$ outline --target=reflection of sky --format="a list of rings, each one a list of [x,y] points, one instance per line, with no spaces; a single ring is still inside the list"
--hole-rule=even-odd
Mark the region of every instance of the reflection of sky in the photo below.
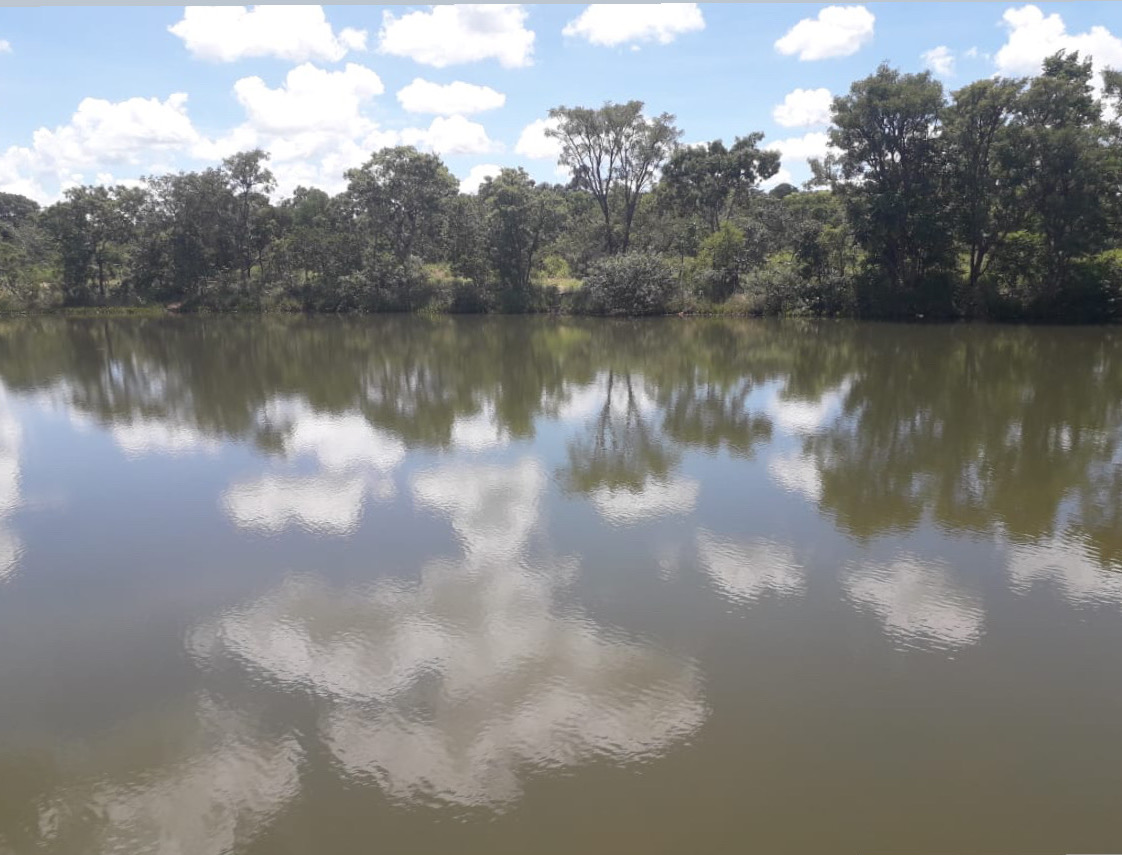
[[[291,736],[273,741],[251,728],[239,715],[204,699],[196,715],[183,717],[193,730],[185,734],[174,730],[162,736],[157,765],[139,769],[120,768],[107,774],[104,768],[87,781],[66,786],[42,801],[39,811],[39,851],[96,852],[105,855],[219,855],[239,851],[298,793],[300,748]],[[183,743],[178,754],[167,746]],[[126,753],[123,745],[111,753]]]
[[[463,548],[460,557],[431,561],[416,584],[387,580],[359,590],[336,590],[315,579],[291,579],[267,596],[200,629],[192,636],[191,647],[203,662],[229,656],[277,684],[309,690],[334,702],[322,722],[323,737],[347,773],[377,782],[389,795],[402,800],[429,799],[466,805],[500,806],[518,797],[525,775],[534,769],[567,767],[600,757],[619,762],[658,755],[700,726],[705,714],[700,695],[700,676],[693,664],[599,626],[578,609],[560,609],[560,596],[577,568],[572,560],[531,558],[546,478],[540,463],[527,458],[509,465],[450,464],[418,475],[413,482],[416,504],[448,519]]]
[[[941,562],[921,562],[918,558],[906,555],[887,563],[864,562],[853,564],[843,572],[842,582],[846,595],[854,604],[875,614],[890,637],[905,647],[955,648],[973,644],[981,638],[984,627],[984,612],[979,598],[959,586],[953,579],[949,567]]]
[[[222,504],[230,518],[240,527],[275,533],[293,525],[317,532],[345,536],[358,526],[367,499],[382,501],[393,497],[395,491],[391,473],[405,457],[405,448],[401,440],[373,427],[362,415],[356,413],[334,414],[317,412],[301,400],[279,399],[264,407],[258,418],[261,428],[282,435],[283,467],[307,458],[319,469],[311,475],[287,471],[270,471],[259,478],[234,484],[224,494]]]
[[[1117,564],[1105,566],[1091,554],[1086,544],[1077,537],[1056,536],[1033,543],[1012,543],[1007,548],[1007,568],[1012,588],[1019,593],[1025,593],[1037,586],[1052,587],[1060,592],[1065,599],[1074,605],[1088,605],[1109,603],[1122,606],[1122,567]]]
[[[731,600],[738,602],[750,602],[768,593],[779,595],[802,594],[806,587],[804,572],[790,547],[764,538],[759,538],[744,542],[735,542],[715,535],[703,529],[697,535],[698,552],[701,565],[717,589]]]
[[[764,405],[764,411],[781,431],[788,434],[805,435],[818,432],[840,414],[850,384],[848,380],[823,394],[818,400],[786,396],[778,386],[774,388]]]
[[[0,583],[16,573],[23,548],[21,539],[9,528],[8,517],[21,505],[21,484],[20,449],[22,434],[20,423],[11,410],[7,391],[0,385]]]
[[[510,440],[507,431],[499,422],[493,402],[488,401],[473,415],[458,417],[453,424],[451,434],[451,442],[454,449],[469,452],[479,452],[504,446]]]
[[[128,457],[137,457],[150,454],[185,454],[214,451],[219,447],[217,441],[186,425],[163,420],[139,418],[128,422],[115,422],[111,428],[111,434],[115,442]]]
[[[688,514],[694,510],[700,490],[700,484],[692,478],[673,477],[664,481],[649,481],[639,490],[633,490],[626,487],[613,488],[601,487],[593,491],[589,498],[601,515],[614,525],[630,525],[665,516]]]

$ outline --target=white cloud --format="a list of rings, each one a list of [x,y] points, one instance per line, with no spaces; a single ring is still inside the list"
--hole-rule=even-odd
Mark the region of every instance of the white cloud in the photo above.
[[[827,124],[831,121],[831,108],[833,97],[830,91],[824,87],[816,89],[796,89],[786,95],[782,104],[775,106],[772,114],[776,123],[784,127],[806,127]]]
[[[591,4],[575,19],[564,26],[563,35],[583,38],[594,45],[609,46],[642,42],[670,43],[679,35],[704,29],[705,23],[697,3],[667,3],[663,4]]]
[[[913,557],[905,556],[887,564],[869,564],[852,567],[841,581],[847,597],[859,607],[871,609],[880,620],[886,633],[904,647],[923,646],[951,649],[975,643],[980,639],[984,628],[984,612],[977,596],[961,589],[953,582],[948,566],[939,562],[922,563]]]
[[[531,159],[543,159],[556,160],[561,152],[561,146],[558,140],[546,136],[545,131],[558,125],[557,120],[548,118],[533,121],[523,129],[515,146],[515,153]]]
[[[779,151],[781,156],[782,171],[789,176],[797,171],[803,174],[807,172],[806,161],[811,158],[823,158],[832,151],[827,132],[809,132],[801,137],[788,138],[767,143],[764,148]]]
[[[428,11],[409,12],[399,18],[389,11],[383,12],[383,23],[379,36],[379,49],[382,53],[410,58],[419,63],[441,68],[457,64],[494,59],[507,69],[531,65],[535,34],[524,26],[528,13],[521,4],[505,4],[483,5],[463,4],[434,6]]]
[[[775,43],[775,48],[784,55],[797,55],[800,60],[818,60],[852,55],[873,39],[875,16],[863,6],[829,6],[821,10],[816,18],[802,19]]]
[[[235,83],[234,93],[246,113],[247,121],[215,141],[201,140],[192,153],[201,158],[218,159],[239,151],[259,146],[268,150],[272,158],[270,167],[276,176],[280,194],[288,193],[298,185],[317,186],[334,193],[343,188],[345,170],[359,165],[376,149],[400,142],[400,133],[381,129],[365,112],[371,100],[384,91],[383,83],[376,73],[365,66],[349,63],[342,70],[330,71],[306,63],[290,70],[280,86],[271,89],[260,77],[242,78]]]
[[[87,173],[110,172],[109,167],[122,165],[139,166],[157,153],[182,152],[198,143],[201,138],[186,112],[187,94],[175,93],[165,99],[136,97],[118,103],[95,98],[83,99],[67,124],[53,129],[42,127],[34,132],[30,146],[10,146],[0,157],[0,189],[10,190],[19,187],[35,198],[48,201],[56,195],[53,188],[84,181]]]
[[[4,39],[0,39],[0,53],[8,53],[12,52],[12,48],[10,42]]]
[[[471,450],[478,450],[500,444],[501,433],[497,425],[492,423],[487,412],[473,417],[457,420],[453,427],[453,445]],[[475,194],[486,178],[497,176],[501,170],[501,166],[494,164],[478,164],[471,167],[468,174],[460,183],[460,193]]]
[[[180,38],[194,57],[211,61],[228,62],[254,57],[274,57],[295,62],[310,60],[339,61],[350,51],[365,50],[367,32],[348,28],[336,35],[319,5],[259,5],[254,7],[236,6],[186,6],[182,20],[169,27],[169,31]]]
[[[344,131],[351,133],[367,122],[359,112],[365,103],[384,91],[383,83],[375,72],[361,65],[348,63],[342,71],[328,71],[306,63],[289,71],[282,86],[271,90],[259,76],[243,78],[234,83],[234,92],[240,104],[245,108],[249,122],[254,129],[267,133],[284,134],[318,131]]]
[[[940,45],[921,54],[925,67],[937,75],[945,77],[953,76],[955,67],[955,57],[947,46]]]
[[[447,115],[466,115],[499,108],[505,104],[506,96],[490,87],[471,84],[459,81],[444,85],[434,83],[420,78],[416,78],[397,93],[397,100],[407,112]]]
[[[455,115],[448,117],[438,116],[433,120],[428,129],[407,129],[401,132],[401,140],[406,144],[428,149],[440,155],[471,154],[483,154],[496,151],[501,147],[489,138],[484,127],[461,116]]]
[[[1100,71],[1105,67],[1122,67],[1122,40],[1103,26],[1093,26],[1085,33],[1068,33],[1064,21],[1057,12],[1046,16],[1035,4],[1007,9],[1001,18],[1008,33],[1006,40],[993,59],[1000,73],[1008,75],[1032,75],[1040,73],[1043,59],[1061,50],[1078,51],[1082,57],[1094,57],[1096,71]]]

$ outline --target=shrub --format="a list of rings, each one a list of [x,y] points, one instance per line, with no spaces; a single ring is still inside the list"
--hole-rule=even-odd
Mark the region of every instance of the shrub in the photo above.
[[[599,314],[622,315],[640,315],[663,314],[667,312],[676,290],[674,275],[669,265],[660,255],[644,252],[635,252],[601,259],[594,264],[586,277],[583,290],[590,310]]]

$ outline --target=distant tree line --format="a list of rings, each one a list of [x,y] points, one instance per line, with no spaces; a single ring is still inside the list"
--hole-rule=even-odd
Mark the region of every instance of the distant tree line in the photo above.
[[[346,188],[336,196],[306,186],[279,200],[264,151],[240,152],[208,170],[145,178],[139,187],[75,186],[46,209],[20,195],[0,193],[0,309],[31,309],[61,306],[175,306],[183,310],[398,311],[563,311],[611,314],[690,312],[826,316],[1030,319],[1091,321],[1122,320],[1122,72],[1105,71],[1097,92],[1090,59],[1062,51],[1044,61],[1041,75],[1028,79],[989,78],[949,93],[930,73],[906,74],[883,65],[833,102],[829,155],[810,163],[814,178],[801,189],[786,184],[760,189],[779,169],[779,153],[761,147],[762,133],[686,147],[672,115],[648,116],[639,100],[597,108],[557,107],[550,114],[568,184],[537,183],[522,169],[504,169],[467,195],[438,156],[405,147],[385,148],[346,175]]]

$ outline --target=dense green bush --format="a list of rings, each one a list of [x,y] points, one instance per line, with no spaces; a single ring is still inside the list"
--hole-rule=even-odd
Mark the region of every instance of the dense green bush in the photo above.
[[[675,277],[668,263],[659,255],[646,252],[635,252],[604,258],[593,264],[584,282],[588,308],[599,314],[640,315],[663,314],[668,312],[676,291]]]

